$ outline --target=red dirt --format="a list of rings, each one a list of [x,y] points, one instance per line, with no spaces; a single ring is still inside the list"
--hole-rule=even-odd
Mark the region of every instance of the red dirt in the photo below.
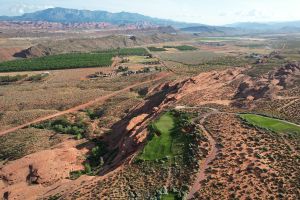
[[[108,99],[122,93],[127,91],[131,89],[132,88],[145,84],[160,80],[168,76],[170,74],[166,73],[161,73],[154,79],[150,80],[139,83],[134,84],[123,89],[113,92],[110,94],[103,96],[97,98],[93,100],[88,102],[74,107],[67,110],[63,111],[47,116],[39,118],[35,120],[16,127],[6,130],[0,132],[0,136],[25,128],[31,125],[45,121],[53,118],[67,114],[81,110],[91,106],[96,103],[107,100]]]
[[[205,180],[206,176],[205,171],[209,168],[209,164],[214,160],[217,154],[218,150],[216,146],[216,141],[206,129],[203,125],[206,119],[213,114],[217,113],[218,111],[213,109],[212,112],[207,113],[201,118],[199,127],[200,127],[203,132],[206,136],[209,142],[210,146],[210,150],[207,156],[204,160],[202,160],[200,165],[199,167],[199,171],[193,185],[192,186],[189,192],[187,199],[189,199],[193,198],[194,194],[200,190],[201,186],[201,181],[204,180]]]

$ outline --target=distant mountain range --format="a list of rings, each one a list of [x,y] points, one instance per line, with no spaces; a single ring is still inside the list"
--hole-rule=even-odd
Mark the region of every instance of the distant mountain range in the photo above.
[[[300,21],[292,21],[288,22],[270,22],[266,23],[248,22],[237,23],[226,25],[226,27],[228,27],[237,28],[251,30],[275,30],[295,28],[300,28]]]
[[[245,33],[245,31],[243,31],[238,28],[229,27],[215,26],[202,25],[200,26],[196,26],[183,28],[179,29],[184,32],[194,33],[197,34],[213,36],[218,36],[235,35],[239,35]]]
[[[143,23],[147,23],[159,26],[172,26],[176,28],[181,28],[200,25],[200,24],[180,22],[169,20],[154,18],[135,13],[124,12],[114,13],[109,12],[105,11],[97,11],[81,10],[61,8],[51,8],[48,9],[31,13],[27,13],[20,16],[15,16],[11,17],[5,16],[0,16],[0,21],[45,21],[49,22],[70,23],[75,23],[98,22],[103,22],[110,23],[116,25],[128,24]]]
[[[67,24],[70,23],[78,23],[101,22],[120,26],[134,24],[142,27],[163,26],[171,26],[185,32],[207,35],[239,35],[253,33],[277,33],[300,32],[300,21],[284,22],[259,23],[253,22],[237,23],[221,26],[212,26],[195,23],[177,22],[177,21],[155,18],[135,13],[124,12],[114,13],[103,11],[78,10],[74,9],[57,8],[51,8],[31,13],[27,13],[20,16],[0,16],[0,21],[31,21],[35,22],[39,21],[48,22],[55,22]]]

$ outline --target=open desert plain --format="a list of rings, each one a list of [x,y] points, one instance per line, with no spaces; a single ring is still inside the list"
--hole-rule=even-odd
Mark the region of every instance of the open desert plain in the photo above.
[[[164,20],[127,12],[103,14],[104,11],[94,11],[59,8],[51,8],[14,17],[0,17],[0,197],[4,200],[71,200],[75,199],[124,200],[276,200],[300,200],[300,22],[271,24],[268,28],[253,28],[254,23],[231,26],[213,26]]]

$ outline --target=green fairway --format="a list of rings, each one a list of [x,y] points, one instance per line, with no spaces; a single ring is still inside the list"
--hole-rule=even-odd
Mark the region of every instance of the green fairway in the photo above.
[[[166,194],[168,195],[163,195],[161,196],[161,200],[175,200],[175,196],[176,198],[175,194]]]
[[[300,134],[300,126],[298,126],[294,124],[280,120],[272,118],[259,115],[251,114],[240,114],[239,116],[247,122],[249,122],[248,123],[261,128],[268,129],[277,133],[295,133]]]
[[[183,137],[177,129],[176,131],[176,118],[169,112],[168,112],[163,115],[152,125],[155,133],[156,133],[153,137],[147,144],[144,149],[141,155],[140,154],[140,159],[145,160],[152,160],[161,159],[166,157],[170,157],[171,158],[183,152]]]

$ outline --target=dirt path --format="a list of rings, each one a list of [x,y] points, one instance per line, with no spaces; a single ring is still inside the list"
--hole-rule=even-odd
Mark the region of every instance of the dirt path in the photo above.
[[[0,134],[0,136],[19,130],[27,127],[31,125],[45,121],[53,118],[67,114],[81,110],[91,106],[96,103],[103,101],[104,101],[119,94],[121,94],[131,89],[132,88],[145,84],[160,80],[168,76],[170,74],[166,73],[161,73],[154,79],[150,80],[139,83],[134,84],[123,89],[116,91],[104,96],[99,97],[86,103],[79,105],[64,111],[59,112],[54,114],[39,118],[30,122],[26,123],[10,129],[1,131]]]
[[[294,99],[296,100],[292,100],[292,101],[277,109],[279,111],[281,111],[291,105],[295,103],[300,100],[300,99]]]
[[[200,127],[201,129],[206,136],[209,142],[211,148],[207,156],[204,160],[202,160],[199,167],[199,171],[195,180],[189,192],[187,199],[191,199],[194,195],[195,193],[199,191],[201,187],[201,183],[200,182],[204,180],[206,177],[205,171],[209,168],[209,164],[214,160],[217,154],[218,150],[216,146],[216,142],[214,139],[206,129],[203,124],[204,124],[205,121],[210,115],[218,113],[219,111],[215,109],[210,108],[212,111],[203,115],[200,121],[199,129]]]

